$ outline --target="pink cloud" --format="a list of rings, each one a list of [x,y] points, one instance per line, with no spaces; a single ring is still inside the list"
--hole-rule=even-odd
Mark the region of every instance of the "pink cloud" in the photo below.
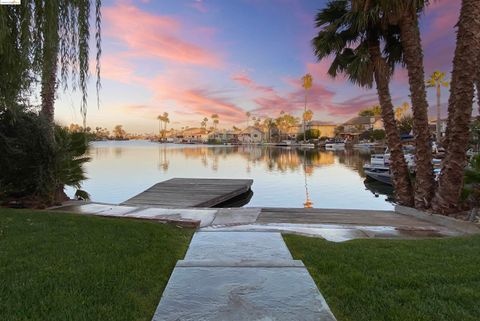
[[[183,39],[182,34],[183,30],[182,25],[179,21],[171,17],[155,15],[141,10],[132,4],[124,3],[117,3],[117,5],[103,8],[104,22],[104,34],[108,37],[118,40],[127,47],[133,56],[158,58],[164,60],[177,63],[198,65],[203,66],[217,68],[222,65],[222,60],[214,51],[189,42]]]
[[[120,55],[115,56],[109,55],[104,55],[101,60],[101,76],[104,78],[117,81],[124,83],[131,83],[134,76],[134,71],[133,66],[124,59],[121,58]]]
[[[264,86],[258,84],[253,81],[249,76],[244,73],[240,73],[238,74],[232,75],[231,79],[245,87],[252,89],[253,91],[265,93],[274,93],[274,91],[272,87]]]

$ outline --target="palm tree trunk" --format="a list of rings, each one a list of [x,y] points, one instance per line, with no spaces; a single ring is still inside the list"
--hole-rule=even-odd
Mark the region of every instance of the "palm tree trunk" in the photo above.
[[[458,24],[457,41],[454,59],[449,102],[448,129],[448,147],[439,180],[439,185],[432,204],[433,211],[446,214],[458,211],[458,204],[463,186],[464,170],[467,162],[466,153],[469,137],[469,127],[473,105],[474,91],[474,83],[478,74],[478,70],[480,46],[480,0],[463,0]]]
[[[436,127],[436,137],[437,145],[440,144],[441,138],[441,93],[441,88],[439,83],[437,86],[437,97],[436,116],[437,120]]]
[[[429,207],[434,191],[434,185],[432,159],[432,149],[430,141],[430,133],[428,121],[428,104],[426,95],[422,48],[417,16],[415,12],[408,12],[402,18],[400,22],[401,41],[404,53],[404,58],[407,68],[411,95],[413,115],[413,130],[415,141],[416,178],[414,199],[416,208],[421,209],[425,209]]]
[[[372,40],[369,45],[369,51],[375,70],[374,75],[381,108],[381,114],[384,124],[386,135],[387,145],[390,151],[391,170],[396,201],[401,205],[408,206],[412,206],[413,202],[412,187],[407,166],[402,149],[402,146],[394,114],[394,107],[391,98],[389,86],[390,77],[388,67],[385,60],[381,56],[380,44],[378,40]]]

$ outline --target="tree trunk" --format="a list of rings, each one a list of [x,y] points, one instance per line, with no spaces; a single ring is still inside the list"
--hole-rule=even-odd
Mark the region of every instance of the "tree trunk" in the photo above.
[[[429,207],[434,191],[434,185],[432,159],[432,149],[430,139],[430,133],[428,121],[428,104],[426,96],[425,81],[423,61],[423,55],[417,17],[415,12],[411,13],[407,12],[400,21],[401,41],[404,53],[404,58],[408,72],[409,84],[411,95],[413,115],[413,130],[415,141],[415,145],[416,177],[414,199],[416,208],[421,209],[425,209]]]
[[[437,119],[436,128],[436,137],[437,145],[440,144],[441,138],[441,89],[440,84],[437,84],[437,99],[436,114]]]
[[[448,124],[448,145],[439,181],[439,185],[432,204],[432,210],[439,213],[448,214],[458,211],[458,204],[463,186],[464,170],[467,163],[466,153],[469,139],[469,128],[473,106],[474,86],[478,71],[480,44],[480,0],[463,0],[458,24],[457,39],[450,91]]]
[[[42,56],[43,60],[43,66],[41,80],[41,113],[52,125],[54,121],[54,107],[57,84],[58,53],[59,49],[58,20],[59,11],[58,10],[58,4],[54,1],[45,4],[45,11],[51,14],[52,19],[46,19],[43,27],[45,32],[45,36],[43,40]]]
[[[384,123],[387,145],[390,151],[390,157],[392,178],[396,202],[401,205],[413,207],[412,187],[407,166],[402,149],[402,145],[396,123],[394,112],[394,107],[392,101],[389,87],[390,75],[389,69],[385,60],[381,56],[380,46],[378,41],[372,41],[369,45],[369,52],[373,63],[375,67],[374,75],[381,108],[381,115]]]

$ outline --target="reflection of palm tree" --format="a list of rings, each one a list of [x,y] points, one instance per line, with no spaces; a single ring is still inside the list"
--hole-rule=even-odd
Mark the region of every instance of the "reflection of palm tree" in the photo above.
[[[167,149],[166,147],[163,147],[159,148],[159,161],[158,168],[164,170],[162,171],[167,172],[169,168],[169,161],[167,155]]]
[[[305,191],[306,195],[306,199],[304,204],[304,208],[311,208],[313,207],[313,203],[310,199],[309,194],[307,177],[306,158],[306,150],[304,150],[303,166],[304,176]]]

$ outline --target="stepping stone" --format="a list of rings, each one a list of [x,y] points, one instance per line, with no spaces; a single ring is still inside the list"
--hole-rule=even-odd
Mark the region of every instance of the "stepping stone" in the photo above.
[[[192,240],[186,255],[185,260],[253,260],[292,260],[292,257],[280,233],[264,232],[196,232]]]
[[[335,321],[334,317],[307,270],[303,267],[289,267],[285,268],[271,267],[267,268],[233,267],[177,267],[173,272],[159,305],[152,320],[157,321],[274,321]]]
[[[139,218],[150,219],[172,219],[170,220],[179,219],[177,220],[185,219],[189,220],[200,221],[200,227],[207,226],[211,224],[215,217],[217,210],[211,209],[176,209],[154,208],[149,208],[133,212],[128,214],[127,217]]]
[[[261,208],[236,208],[232,209],[226,208],[222,208],[224,209],[219,209],[217,214],[212,224],[213,225],[227,225],[250,224],[255,223],[261,211]]]

